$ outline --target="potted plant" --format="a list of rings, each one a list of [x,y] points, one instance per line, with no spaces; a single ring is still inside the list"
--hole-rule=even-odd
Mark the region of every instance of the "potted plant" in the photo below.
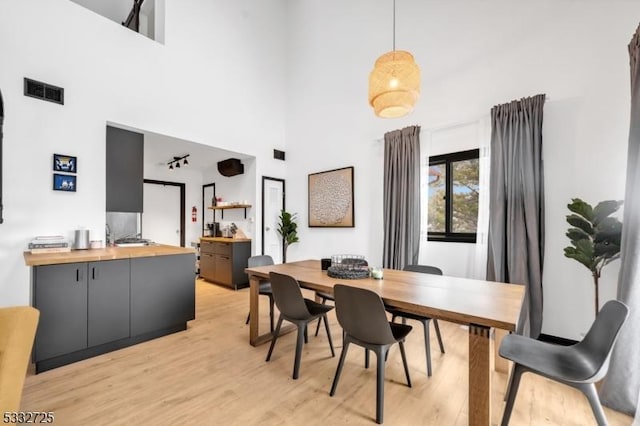
[[[286,256],[287,250],[289,245],[293,244],[299,241],[297,234],[297,224],[295,221],[296,217],[296,213],[291,214],[283,209],[279,217],[277,232],[282,236],[283,240],[283,263],[286,263]]]
[[[573,213],[566,216],[566,220],[572,226],[565,235],[570,239],[572,245],[564,249],[565,256],[577,260],[591,271],[595,287],[595,312],[597,316],[599,308],[599,279],[601,275],[602,268],[619,257],[621,240],[622,223],[616,218],[610,216],[619,209],[623,202],[614,200],[602,201],[594,207],[579,198],[574,198],[571,203],[566,206]]]

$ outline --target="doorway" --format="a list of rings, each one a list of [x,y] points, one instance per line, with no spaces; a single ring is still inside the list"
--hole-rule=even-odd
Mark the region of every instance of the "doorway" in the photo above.
[[[1,90],[0,92],[0,224],[4,223],[3,222],[3,204],[2,200],[3,192],[3,183],[2,179],[3,173],[3,158],[2,154],[3,148],[3,127],[4,113],[3,100]]]
[[[144,179],[145,188],[144,189],[142,223],[142,236],[157,243],[185,247],[185,183],[172,182]]]
[[[206,222],[206,214],[208,207],[212,207],[214,205],[213,200],[216,196],[215,187],[215,183],[210,183],[202,185],[202,236],[216,236],[210,234],[210,230],[207,223],[213,223],[215,220],[215,212],[211,209],[212,218],[210,222]]]
[[[284,179],[275,178],[264,176],[262,178],[262,254],[271,256],[276,264],[282,263],[283,257],[283,249],[282,238],[277,231],[279,218],[281,211],[285,209],[285,183]]]

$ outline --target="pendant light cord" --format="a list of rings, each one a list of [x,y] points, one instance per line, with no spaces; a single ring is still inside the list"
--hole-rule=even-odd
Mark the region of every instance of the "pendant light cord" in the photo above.
[[[396,24],[395,14],[396,12],[396,0],[393,0],[393,49],[394,53],[396,49],[396,45],[395,38],[396,32],[395,28]]]

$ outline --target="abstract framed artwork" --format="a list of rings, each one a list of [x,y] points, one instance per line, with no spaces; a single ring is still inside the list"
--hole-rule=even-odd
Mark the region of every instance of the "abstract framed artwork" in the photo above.
[[[57,172],[77,173],[77,157],[66,155],[57,154],[53,154],[53,170]]]
[[[77,184],[76,185],[77,180],[76,176],[71,175],[67,175],[54,173],[53,176],[53,189],[59,191],[72,192],[76,192]]]
[[[309,227],[354,227],[354,166],[310,174],[308,176],[308,213]]]

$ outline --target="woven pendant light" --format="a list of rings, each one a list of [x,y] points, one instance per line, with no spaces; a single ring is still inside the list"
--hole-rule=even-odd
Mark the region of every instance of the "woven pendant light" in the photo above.
[[[409,52],[395,49],[395,0],[394,0],[393,25],[393,50],[384,54],[377,59],[369,78],[369,103],[374,109],[375,114],[382,118],[399,118],[412,112],[420,93],[420,70],[415,61],[413,55]]]

